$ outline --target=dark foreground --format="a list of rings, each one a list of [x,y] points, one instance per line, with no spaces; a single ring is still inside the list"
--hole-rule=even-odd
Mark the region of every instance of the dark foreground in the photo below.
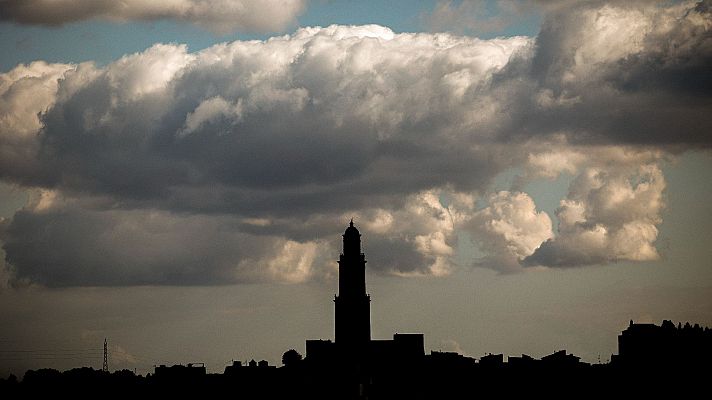
[[[4,399],[66,396],[70,398],[95,396],[114,397],[135,396],[186,397],[223,396],[235,399],[422,399],[533,396],[587,398],[591,397],[656,396],[709,395],[711,366],[708,359],[696,365],[640,365],[618,366],[610,364],[593,365],[581,364],[575,366],[557,365],[545,365],[538,360],[526,360],[487,366],[461,359],[459,363],[453,360],[437,360],[429,356],[421,362],[410,365],[390,366],[384,365],[367,372],[346,366],[323,368],[310,366],[305,362],[293,366],[277,368],[246,368],[237,374],[197,374],[187,369],[166,375],[153,374],[143,377],[126,370],[111,373],[89,368],[82,368],[61,372],[49,369],[28,371],[20,382],[11,379],[0,380],[0,397]]]

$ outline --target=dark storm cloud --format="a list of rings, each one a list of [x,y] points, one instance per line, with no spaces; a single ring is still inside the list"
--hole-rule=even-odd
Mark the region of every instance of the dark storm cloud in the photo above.
[[[0,224],[8,264],[19,267],[19,273],[33,282],[49,286],[193,285],[220,284],[270,280],[292,282],[302,281],[310,276],[312,269],[290,270],[305,254],[314,265],[320,262],[313,243],[305,245],[273,236],[263,236],[240,232],[237,228],[241,221],[225,216],[177,215],[159,211],[141,210],[115,210],[91,211],[74,202],[52,199],[37,207],[17,211],[12,220]],[[274,262],[281,259],[285,260],[285,266]]]
[[[183,46],[157,45],[143,53],[128,56],[102,70],[86,64],[67,71],[58,91],[59,100],[42,116],[43,128],[34,145],[38,152],[22,161],[33,168],[4,170],[6,178],[74,192],[111,196],[128,207],[156,207],[183,211],[226,212],[256,216],[329,211],[336,208],[360,208],[375,202],[384,207],[402,202],[402,197],[448,183],[460,191],[482,186],[507,164],[495,155],[506,150],[486,145],[487,139],[463,143],[470,134],[452,123],[468,124],[469,104],[460,102],[454,92],[489,77],[491,69],[506,63],[510,53],[526,43],[522,38],[492,43],[463,38],[445,37],[442,44],[429,36],[417,52],[409,51],[415,35],[384,41],[376,37],[394,35],[383,27],[359,28],[334,27],[323,31],[303,31],[291,38],[275,39],[265,43],[236,42],[228,46],[220,45],[197,54],[188,54]],[[466,73],[465,82],[442,82],[442,74],[451,70],[455,74]],[[467,45],[474,54],[463,54],[458,47]],[[419,58],[418,72],[408,62]]]
[[[149,21],[163,19],[173,19],[194,24],[219,33],[225,33],[237,30],[263,32],[282,31],[304,10],[305,1],[301,0],[124,0],[120,1],[110,0],[0,0],[0,20],[6,20],[24,24],[32,24],[56,26],[79,21],[97,18],[121,22],[135,20]]]
[[[583,2],[558,7],[546,16],[531,58],[520,59],[495,77],[499,85],[519,95],[514,103],[507,138],[565,132],[575,143],[603,143],[676,145],[709,147],[712,142],[712,119],[708,111],[712,105],[712,80],[708,71],[712,61],[712,19],[707,2],[697,4],[688,2],[666,8],[653,4],[637,3],[613,6],[608,4]],[[523,71],[527,71],[532,81],[521,81]]]
[[[601,253],[610,253],[605,262],[653,259],[665,184],[655,165],[665,151],[704,147],[710,145],[709,78],[704,72],[710,58],[710,15],[704,5],[685,3],[666,7],[646,3],[624,6],[588,3],[553,6],[538,37],[483,40],[442,34],[396,34],[380,26],[309,28],[269,40],[220,44],[196,53],[188,53],[185,46],[160,44],[105,66],[34,63],[3,74],[0,83],[0,176],[6,181],[46,190],[43,199],[3,223],[2,237],[9,261],[19,275],[50,285],[202,284],[267,279],[298,281],[331,273],[341,227],[353,215],[372,241],[372,268],[404,274],[446,274],[453,266],[457,229],[467,229],[485,252],[501,249],[507,255],[487,258],[479,265],[510,272],[521,263],[555,266],[566,256],[568,265],[599,263]],[[473,206],[500,171],[519,166],[537,169],[533,174],[551,178],[563,171],[580,175],[561,209],[558,235],[552,238],[550,217],[540,212],[526,193],[500,193],[481,211]],[[597,193],[629,193],[632,200],[618,207],[632,212],[612,218]],[[603,231],[630,245],[621,247],[609,239],[597,240]],[[130,236],[119,228],[130,222],[139,233]],[[652,181],[648,186],[625,186],[637,178]],[[160,244],[155,253],[149,250],[152,241]],[[186,225],[182,233],[165,233]]]

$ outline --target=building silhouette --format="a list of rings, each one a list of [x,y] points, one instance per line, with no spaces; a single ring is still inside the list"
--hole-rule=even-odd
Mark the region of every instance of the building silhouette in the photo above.
[[[371,339],[370,327],[370,296],[366,293],[365,270],[366,263],[365,256],[361,251],[361,234],[351,221],[343,236],[343,251],[339,258],[338,294],[334,297],[335,309],[335,342],[342,352],[356,355],[367,349]]]
[[[334,298],[335,307],[334,340],[306,340],[306,361],[312,365],[330,365],[351,366],[367,372],[388,366],[392,367],[421,360],[425,355],[423,334],[415,333],[395,333],[392,340],[371,340],[370,303],[371,299],[366,290],[366,262],[365,255],[361,250],[361,234],[355,226],[352,218],[343,235],[343,250],[339,258],[338,294]]]
[[[159,365],[154,367],[154,375],[155,379],[172,381],[175,380],[194,379],[202,377],[206,375],[206,368],[204,363],[189,363],[186,365],[172,365],[174,366]]]
[[[708,328],[702,328],[698,324],[692,325],[688,322],[684,326],[680,323],[676,326],[671,320],[664,320],[660,326],[648,323],[635,323],[631,320],[628,327],[618,336],[618,354],[612,357],[612,364],[640,368],[658,368],[668,365],[675,365],[679,368],[685,368],[689,366],[695,366],[712,361],[712,330]]]

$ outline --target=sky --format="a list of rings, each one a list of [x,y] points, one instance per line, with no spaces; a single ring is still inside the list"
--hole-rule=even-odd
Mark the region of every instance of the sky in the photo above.
[[[385,339],[397,332],[424,332],[426,350],[455,351],[476,358],[488,353],[541,357],[563,348],[589,362],[606,362],[617,350],[617,335],[632,321],[660,323],[663,319],[712,326],[712,154],[712,3],[708,1],[487,1],[127,0],[0,0],[0,375],[21,374],[28,368],[101,367],[103,339],[108,338],[110,368],[150,372],[155,364],[206,362],[209,371],[220,372],[233,360],[265,359],[279,365],[282,353],[291,347],[304,354],[304,339],[333,339],[333,307],[341,236],[351,217],[363,235],[374,338]]]

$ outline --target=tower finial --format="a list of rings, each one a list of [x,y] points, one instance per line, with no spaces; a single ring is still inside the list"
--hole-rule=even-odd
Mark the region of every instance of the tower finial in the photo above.
[[[354,226],[353,221],[353,216],[350,221],[350,225],[348,226],[353,227]]]

